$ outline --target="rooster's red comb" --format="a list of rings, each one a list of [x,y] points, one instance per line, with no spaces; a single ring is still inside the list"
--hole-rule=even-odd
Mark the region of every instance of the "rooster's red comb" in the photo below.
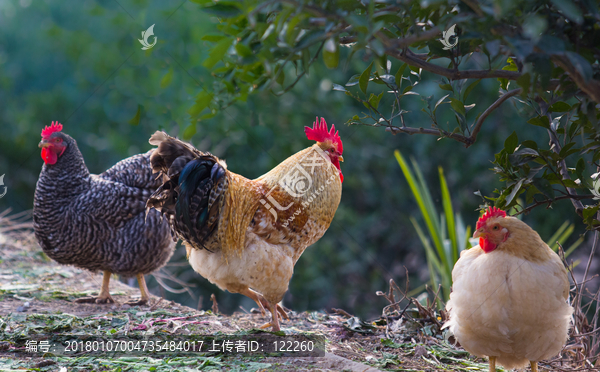
[[[494,207],[489,207],[487,211],[481,216],[477,222],[476,227],[477,230],[481,228],[489,218],[496,217],[506,217],[506,212],[498,208]]]
[[[63,126],[57,121],[56,122],[52,122],[51,126],[47,126],[42,130],[41,135],[43,138],[48,137],[53,133],[62,131]]]
[[[320,142],[323,142],[327,140],[331,140],[335,145],[337,150],[340,154],[343,153],[343,147],[341,139],[339,136],[339,131],[335,131],[335,125],[332,125],[331,129],[332,130],[328,131],[327,124],[324,118],[321,119],[319,124],[319,118],[317,117],[314,123],[312,128],[305,126],[305,133],[308,139]]]

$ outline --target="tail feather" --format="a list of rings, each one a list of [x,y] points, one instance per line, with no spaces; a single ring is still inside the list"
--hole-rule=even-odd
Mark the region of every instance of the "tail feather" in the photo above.
[[[183,156],[192,159],[205,154],[199,151],[189,144],[168,135],[165,132],[157,131],[150,138],[149,143],[158,147],[154,152],[150,160],[154,171],[156,172],[161,171],[166,174],[176,159]]]
[[[203,153],[195,149],[191,145],[169,136],[163,132],[156,132],[150,139],[150,143],[158,147],[154,152],[150,160],[154,170],[166,175],[168,179],[148,200],[147,207],[159,210],[166,215],[177,235],[192,246],[206,248],[205,244],[212,236],[219,223],[228,184],[227,173],[223,163],[216,157],[208,153]]]

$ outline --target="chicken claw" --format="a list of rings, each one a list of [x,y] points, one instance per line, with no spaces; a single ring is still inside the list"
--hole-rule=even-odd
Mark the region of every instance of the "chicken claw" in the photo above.
[[[270,302],[264,298],[264,296],[253,290],[249,288],[239,293],[250,298],[255,301],[261,310],[263,316],[266,316],[266,310],[270,311],[272,315],[272,321],[261,326],[260,329],[271,327],[273,327],[273,331],[279,331],[279,317],[282,320],[289,320],[289,317],[287,313],[279,304],[275,304],[275,311],[273,311],[273,308]]]
[[[96,297],[91,296],[80,298],[73,302],[80,303],[91,303],[104,304],[115,303],[115,302],[110,295],[109,288],[109,284],[110,280],[111,272],[105,269],[103,276],[103,280],[101,290],[98,296]]]
[[[139,301],[130,301],[126,303],[127,305],[132,306],[141,306],[147,304],[149,300],[149,294],[145,279],[143,274],[137,274],[137,278],[140,291],[141,295],[141,297]]]

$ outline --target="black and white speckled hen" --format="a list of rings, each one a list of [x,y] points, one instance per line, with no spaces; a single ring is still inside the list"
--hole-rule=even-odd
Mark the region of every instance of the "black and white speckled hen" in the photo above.
[[[35,235],[44,252],[56,262],[104,273],[102,286],[98,297],[79,298],[78,302],[113,303],[109,290],[110,274],[115,273],[127,277],[137,276],[141,294],[140,300],[129,302],[130,306],[146,304],[149,297],[144,275],[153,272],[167,263],[175,247],[167,222],[162,220],[159,212],[153,211],[145,215],[145,203],[148,198],[162,183],[153,173],[150,163],[151,151],[125,159],[100,175],[90,174],[74,139],[61,131],[63,125],[56,123],[42,130],[41,153],[44,164],[35,190],[33,215]]]

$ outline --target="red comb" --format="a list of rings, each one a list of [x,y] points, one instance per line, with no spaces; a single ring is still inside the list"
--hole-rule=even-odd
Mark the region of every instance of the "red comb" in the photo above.
[[[51,126],[47,126],[42,130],[41,135],[43,138],[48,137],[53,133],[62,131],[63,126],[57,121],[56,122],[52,122]]]
[[[327,124],[324,118],[321,118],[319,125],[319,118],[317,117],[314,123],[312,128],[305,126],[305,133],[308,139],[320,142],[323,142],[327,140],[331,140],[336,146],[337,150],[340,154],[343,153],[343,147],[341,139],[339,136],[339,131],[335,131],[335,125],[332,125],[331,129],[332,130],[328,131]]]
[[[506,217],[506,212],[498,208],[494,207],[489,207],[487,211],[481,216],[477,222],[476,227],[477,230],[481,228],[489,218],[496,217]]]

